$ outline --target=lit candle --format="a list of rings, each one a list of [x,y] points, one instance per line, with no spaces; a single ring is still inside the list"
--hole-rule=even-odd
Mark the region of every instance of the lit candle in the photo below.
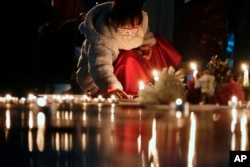
[[[233,108],[237,107],[238,103],[237,97],[236,96],[232,96],[230,102],[229,100],[228,105],[233,107]]]
[[[242,64],[242,68],[244,72],[243,77],[243,86],[249,86],[249,73],[248,68],[246,64]]]
[[[91,100],[91,98],[86,94],[85,93],[82,97],[82,101],[85,102],[90,102]]]
[[[102,95],[98,95],[98,97],[93,99],[95,101],[93,102],[97,102],[100,103],[105,101],[105,99]]]
[[[190,64],[192,71],[193,69],[193,77],[196,78],[198,72],[197,67],[198,66],[194,63],[192,63]]]
[[[109,103],[113,103],[117,101],[116,96],[112,94],[108,99],[107,97],[107,100]]]
[[[139,90],[143,90],[144,88],[144,82],[143,81],[139,81]]]
[[[153,70],[153,74],[154,80],[155,82],[159,80],[159,75],[157,70]]]

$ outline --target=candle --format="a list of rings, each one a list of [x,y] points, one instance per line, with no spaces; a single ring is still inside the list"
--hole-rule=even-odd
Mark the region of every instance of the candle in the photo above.
[[[192,71],[193,69],[193,77],[196,78],[198,72],[197,67],[198,66],[194,63],[192,63],[190,64]]]
[[[153,70],[153,74],[154,80],[155,82],[159,80],[159,75],[157,71],[158,70]]]
[[[249,73],[248,68],[246,64],[242,64],[242,68],[244,72],[243,77],[243,86],[249,86]]]
[[[230,101],[228,101],[228,105],[233,107],[233,108],[237,107],[238,103],[237,97],[233,95],[234,96],[232,96]]]
[[[98,95],[98,97],[96,98],[94,98],[94,102],[98,102],[98,103],[106,101],[105,100],[105,99],[102,95]]]
[[[143,81],[139,81],[139,90],[143,90],[144,88],[144,82]]]

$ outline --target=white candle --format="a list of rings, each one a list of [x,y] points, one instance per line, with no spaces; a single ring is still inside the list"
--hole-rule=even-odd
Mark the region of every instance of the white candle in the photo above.
[[[238,104],[238,102],[237,97],[233,95],[231,98],[231,99],[228,103],[228,105],[234,107],[232,108],[236,108]]]
[[[249,86],[249,73],[248,68],[246,64],[242,64],[242,68],[244,72],[243,77],[243,86]]]
[[[139,81],[139,90],[143,90],[144,88],[144,82],[143,81]]]
[[[194,63],[192,63],[190,64],[192,71],[193,69],[193,77],[196,78],[198,72],[197,67],[198,66]]]
[[[154,81],[158,81],[159,79],[159,75],[157,70],[153,70],[153,73]]]

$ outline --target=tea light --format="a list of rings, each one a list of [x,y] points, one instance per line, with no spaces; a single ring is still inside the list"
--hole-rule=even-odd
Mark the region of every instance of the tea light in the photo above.
[[[5,103],[10,103],[12,99],[12,96],[9,94],[8,93],[5,97]]]
[[[249,73],[248,68],[246,64],[242,64],[242,68],[244,72],[243,77],[243,86],[249,86]]]
[[[37,98],[35,95],[31,94],[29,94],[27,100],[30,104],[31,103],[36,102]]]
[[[109,96],[111,97],[106,100],[110,103],[113,103],[117,101],[116,96],[112,94],[113,95]]]
[[[37,102],[38,106],[43,107],[47,105],[47,99],[44,97],[38,97]]]
[[[85,93],[82,97],[82,101],[85,102],[90,102],[91,100],[91,98],[86,94]]]
[[[183,112],[184,108],[183,107],[183,102],[181,98],[177,98],[175,102],[176,106],[175,110],[176,108],[176,112]]]
[[[98,102],[98,103],[106,101],[105,100],[105,99],[102,95],[98,95],[98,97],[96,98],[94,98],[94,102]]]
[[[20,105],[21,104],[25,104],[26,100],[26,98],[25,97],[21,97],[19,100]]]

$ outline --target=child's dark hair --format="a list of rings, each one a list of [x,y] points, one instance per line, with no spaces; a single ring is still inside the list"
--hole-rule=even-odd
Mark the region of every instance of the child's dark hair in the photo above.
[[[122,26],[128,24],[128,23],[134,26],[135,22],[135,20],[137,20],[139,25],[141,24],[143,19],[142,10],[142,6],[140,1],[138,0],[115,0],[114,2],[110,16],[111,19],[113,24],[116,26]]]

